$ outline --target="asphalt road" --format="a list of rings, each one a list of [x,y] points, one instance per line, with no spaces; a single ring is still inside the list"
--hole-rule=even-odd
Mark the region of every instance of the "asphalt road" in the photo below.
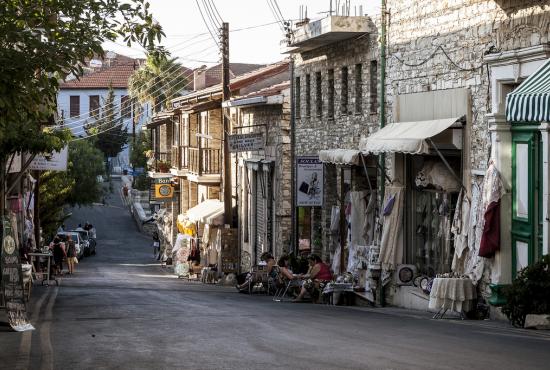
[[[153,261],[151,242],[139,233],[116,193],[108,201],[108,205],[77,209],[67,226],[75,226],[80,222],[91,221],[98,229],[97,256],[85,258],[78,264],[75,276],[63,277],[59,287],[36,287],[29,305],[29,315],[37,330],[23,334],[11,332],[7,326],[4,313],[0,313],[0,369],[437,369],[548,369],[550,365],[550,334],[514,329],[500,323],[450,320],[431,320],[427,314],[384,308],[372,309],[272,302],[269,297],[242,295],[230,288],[179,280]]]

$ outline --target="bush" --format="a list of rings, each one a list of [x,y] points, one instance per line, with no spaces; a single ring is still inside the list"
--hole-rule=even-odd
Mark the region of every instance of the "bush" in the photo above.
[[[525,322],[525,318],[527,314],[550,314],[550,256],[546,255],[538,262],[521,270],[516,278],[511,285],[504,290],[504,294],[506,298],[506,303],[502,308],[503,312],[514,326],[523,327]]]

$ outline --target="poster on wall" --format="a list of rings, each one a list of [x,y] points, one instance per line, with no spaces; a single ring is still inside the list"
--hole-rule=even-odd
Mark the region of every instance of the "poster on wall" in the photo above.
[[[29,167],[30,170],[51,171],[67,171],[68,153],[68,146],[66,146],[59,152],[54,152],[50,154],[45,155],[43,154],[37,155],[31,163]]]
[[[324,166],[317,156],[304,156],[296,158],[296,195],[296,206],[301,207],[318,207],[323,205]]]
[[[3,221],[3,232],[1,261],[2,287],[8,321],[13,330],[20,332],[30,330],[34,330],[34,327],[28,322],[24,297],[23,281],[19,255],[19,249],[16,241],[14,237],[15,232],[12,228],[12,224],[6,217]]]

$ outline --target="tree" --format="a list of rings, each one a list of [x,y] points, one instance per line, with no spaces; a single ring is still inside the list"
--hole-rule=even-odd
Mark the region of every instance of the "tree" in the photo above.
[[[151,51],[147,56],[146,61],[131,77],[129,83],[129,93],[131,97],[135,98],[141,103],[150,103],[155,112],[159,112],[167,102],[181,93],[187,83],[187,78],[178,72],[183,70],[182,66],[176,63],[176,58],[170,58],[168,52]]]
[[[68,216],[64,211],[65,205],[74,205],[84,206],[100,200],[103,194],[103,189],[97,180],[97,176],[104,174],[102,153],[88,139],[70,142],[67,171],[45,171],[40,174],[40,205],[41,225],[46,235],[52,235],[56,229]]]
[[[130,161],[134,169],[137,168],[147,168],[147,163],[148,159],[146,155],[146,152],[150,151],[152,147],[151,142],[149,137],[146,133],[142,131],[136,138],[132,145],[130,153]],[[144,173],[134,177],[134,187],[139,190],[147,190],[149,187],[149,181],[147,175]]]
[[[85,130],[88,135],[93,135],[92,141],[97,148],[103,153],[106,164],[108,158],[117,156],[122,150],[128,141],[127,127],[123,126],[123,118],[121,114],[117,109],[114,99],[115,95],[111,85],[98,119],[92,123],[85,126]]]
[[[3,166],[8,155],[18,152],[38,153],[61,149],[69,139],[67,132],[43,128],[53,124],[59,80],[71,73],[77,76],[82,75],[82,67],[87,59],[95,55],[104,55],[102,43],[107,40],[115,40],[122,35],[127,44],[137,43],[152,51],[155,42],[164,35],[161,26],[154,21],[147,0],[1,0],[0,5],[0,77],[0,162]],[[161,48],[158,53],[163,53]]]

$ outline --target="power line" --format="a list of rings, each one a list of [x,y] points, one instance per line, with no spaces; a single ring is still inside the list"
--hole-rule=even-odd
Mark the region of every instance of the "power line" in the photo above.
[[[210,20],[212,28],[214,29],[218,29],[221,27],[221,23],[219,23],[213,12],[212,8],[210,7],[210,3],[205,0],[202,0],[203,6],[205,10],[205,12]]]
[[[216,14],[219,19],[219,23],[222,24],[224,23],[223,19],[220,14],[213,0],[209,0],[209,3],[210,1],[212,7]]]
[[[197,6],[199,10],[201,17],[203,20],[203,22],[208,30],[214,42],[220,47],[220,45],[217,39],[214,35],[215,31],[214,33],[210,28],[208,23],[205,18],[203,14],[203,12],[198,1],[199,0],[195,0]]]
[[[178,64],[173,65],[175,66],[170,67],[167,71],[174,69],[174,70],[162,78],[157,82],[150,87],[161,86],[155,90],[150,92],[151,96],[161,91],[167,84],[160,85],[162,81],[180,76],[186,78],[190,76],[195,72],[191,71],[184,75],[183,74],[187,73],[177,67],[182,67]],[[60,127],[69,128],[72,130],[84,127],[89,123],[86,122],[89,117],[89,114],[87,118],[81,118],[68,124],[60,126],[61,125],[49,126],[50,127]],[[118,110],[112,114],[103,118],[104,119],[108,118],[110,119],[118,115]],[[79,123],[82,123],[82,125],[74,125]]]
[[[100,108],[97,109],[86,114],[82,114],[78,116],[71,118],[76,118],[77,120],[70,123],[65,126],[71,126],[75,124],[76,123],[82,122],[97,113],[98,113]],[[182,65],[178,64],[174,64],[173,66],[169,68],[166,72],[167,72],[171,70],[175,70],[169,74],[165,75],[161,80],[161,81],[167,79],[167,78],[172,76],[173,72],[176,72],[183,67]],[[199,54],[203,52],[214,48],[211,46],[198,52]],[[177,57],[176,60],[180,59],[185,60],[187,60],[185,58],[181,57]],[[185,77],[188,77],[192,74],[190,73]],[[204,55],[210,55],[211,53]],[[158,90],[154,92],[158,92],[160,90]]]

